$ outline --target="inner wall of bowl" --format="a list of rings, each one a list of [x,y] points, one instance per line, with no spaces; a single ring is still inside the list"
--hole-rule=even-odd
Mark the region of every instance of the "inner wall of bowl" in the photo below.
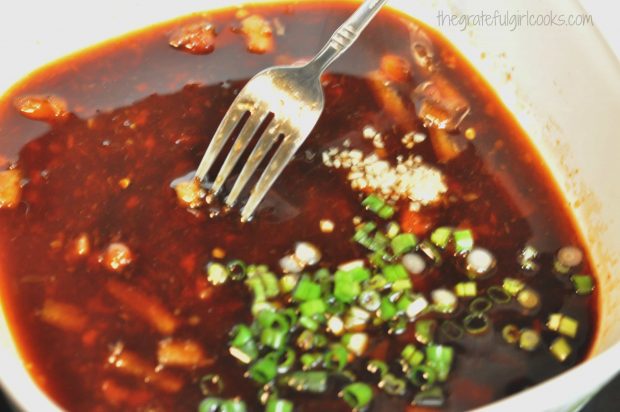
[[[576,1],[549,0],[543,5],[535,0],[506,0],[499,5],[495,0],[391,0],[389,5],[415,17],[442,32],[470,61],[495,89],[511,112],[516,116],[542,154],[566,197],[582,230],[597,268],[603,297],[600,307],[601,328],[593,350],[594,355],[601,354],[557,378],[484,409],[518,410],[536,405],[535,410],[564,410],[583,401],[617,371],[614,359],[620,354],[620,283],[614,274],[620,270],[620,236],[620,221],[616,211],[620,209],[620,188],[615,178],[620,172],[617,155],[620,151],[620,140],[615,137],[617,110],[620,105],[620,66],[593,27],[562,27],[544,26],[511,28],[500,25],[450,25],[444,16],[505,13],[558,14],[583,13]],[[0,48],[7,57],[0,78],[0,93],[34,69],[66,54],[144,26],[208,8],[233,6],[245,3],[241,0],[154,2],[143,0],[111,0],[107,2],[85,2],[81,0],[58,0],[51,2],[17,2],[0,15]],[[0,360],[4,371],[11,370],[11,376],[0,372],[0,379],[26,410],[50,410],[51,404],[35,389],[16,353],[4,316],[0,316]],[[252,3],[284,1],[280,0],[259,0]],[[28,30],[23,30],[24,21],[29,23]]]

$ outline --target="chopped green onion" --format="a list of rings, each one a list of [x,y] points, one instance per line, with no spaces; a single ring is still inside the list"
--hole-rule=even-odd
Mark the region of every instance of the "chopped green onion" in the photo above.
[[[387,297],[382,297],[379,312],[379,317],[385,321],[393,319],[397,313],[397,309],[395,304]]]
[[[272,298],[278,296],[280,292],[279,286],[279,282],[277,278],[274,274],[270,272],[260,274],[257,278],[262,282],[264,288],[265,296],[268,298]]]
[[[475,297],[477,294],[477,284],[472,281],[467,282],[461,282],[455,285],[455,292],[458,297]]]
[[[319,366],[323,361],[323,355],[319,353],[304,353],[300,358],[300,362],[302,365],[302,369],[305,370],[313,369]]]
[[[496,259],[492,253],[486,249],[480,247],[476,247],[469,251],[465,260],[465,268],[468,276],[473,279],[485,277],[491,274],[497,265]]]
[[[375,275],[368,281],[367,286],[369,289],[376,290],[381,290],[385,289],[388,284],[388,282],[386,278],[382,275]]]
[[[366,369],[372,374],[378,374],[381,378],[389,372],[389,368],[385,362],[378,360],[372,360],[368,362],[367,367]]]
[[[218,398],[210,397],[206,397],[200,404],[198,410],[200,412],[246,412],[247,408],[246,404],[241,400],[237,399],[227,400],[223,400]]]
[[[315,335],[313,331],[307,329],[300,333],[300,334],[297,338],[296,343],[299,348],[303,351],[307,351],[313,348],[315,344]]]
[[[379,309],[381,302],[381,295],[377,292],[373,290],[365,290],[359,295],[358,302],[362,308],[370,312],[374,312]]]
[[[209,397],[202,400],[198,406],[198,412],[219,412],[221,409],[223,401],[222,399],[213,397]]]
[[[351,407],[355,409],[360,409],[365,407],[372,401],[373,397],[373,392],[371,387],[367,384],[358,382],[350,384],[343,388],[341,395],[345,402]]]
[[[245,344],[241,346],[231,346],[229,349],[229,353],[238,360],[244,364],[248,364],[258,357],[259,352],[255,342],[254,341],[250,341]]]
[[[245,282],[248,287],[251,291],[254,297],[254,302],[264,302],[267,298],[265,287],[262,281],[257,277],[249,277]]]
[[[287,348],[283,353],[279,354],[278,359],[278,365],[277,370],[279,374],[283,374],[288,372],[293,366],[296,360],[296,352],[291,348]]]
[[[570,345],[566,339],[562,337],[558,337],[551,343],[550,350],[554,357],[561,362],[563,362],[568,358],[572,351],[572,349]]]
[[[388,282],[392,283],[398,280],[409,279],[409,275],[405,268],[402,264],[394,264],[392,265],[386,265],[383,269],[383,274]]]
[[[528,288],[524,288],[517,296],[517,300],[522,307],[529,310],[532,310],[536,308],[540,305],[540,296],[537,292],[532,289]]]
[[[419,320],[415,322],[415,337],[418,342],[425,345],[433,341],[434,332],[436,327],[436,321],[431,319],[425,319],[423,320]]]
[[[463,325],[466,331],[471,334],[474,335],[482,334],[488,330],[490,326],[490,321],[486,314],[477,312],[479,313],[472,313],[465,317],[463,321]]]
[[[329,341],[326,335],[320,333],[316,333],[314,336],[314,347],[318,348],[322,348],[326,347],[329,342]]]
[[[345,368],[349,361],[349,353],[347,349],[343,345],[339,344],[334,344],[330,346],[329,351],[325,354],[324,359],[324,364],[327,369],[341,371]]]
[[[379,382],[377,386],[389,395],[396,396],[404,396],[406,392],[407,386],[406,382],[402,379],[397,378],[392,374],[386,373]]]
[[[412,250],[418,243],[417,239],[414,234],[408,233],[405,233],[398,235],[391,240],[391,247],[394,255],[399,256],[404,254]]]
[[[265,384],[269,382],[275,378],[277,374],[277,363],[273,356],[265,356],[254,363],[250,367],[248,371],[249,377],[255,381],[260,384]]]
[[[487,291],[487,295],[496,303],[502,304],[507,303],[511,300],[511,295],[508,294],[505,289],[502,288],[497,286],[490,286]]]
[[[579,324],[577,320],[574,319],[567,316],[563,316],[560,322],[558,332],[568,337],[575,338],[577,333]]]
[[[380,218],[385,219],[389,219],[393,217],[395,213],[395,208],[392,206],[387,204],[381,208],[377,214]]]
[[[572,270],[578,267],[583,261],[584,256],[582,251],[578,248],[573,246],[568,246],[560,249],[556,255],[554,263],[554,270],[561,274],[566,274]]]
[[[470,312],[475,313],[483,313],[488,311],[492,308],[493,304],[491,300],[484,297],[474,299],[470,304],[469,307]]]
[[[221,406],[223,402],[223,400],[218,398],[210,397],[206,397],[208,398],[203,399],[199,405],[198,411],[201,412],[216,412],[220,411]]]
[[[385,250],[389,243],[389,239],[384,235],[380,232],[376,232],[369,245],[366,246],[368,249],[374,252],[378,252],[383,251]]]
[[[448,346],[429,344],[426,348],[426,364],[434,369],[437,373],[437,377],[439,381],[445,381],[449,374],[454,356],[454,349]]]
[[[463,328],[451,320],[447,320],[441,323],[440,329],[441,333],[446,337],[452,340],[458,340],[462,338],[464,333]]]
[[[266,405],[265,412],[293,412],[294,405],[291,401],[283,399],[279,399],[272,397],[270,397]]]
[[[320,298],[321,294],[321,289],[320,285],[314,282],[307,276],[303,276],[298,283],[294,291],[292,296],[295,301],[302,302],[316,299]]]
[[[262,330],[261,335],[261,343],[264,345],[276,350],[283,348],[286,344],[288,339],[288,335],[287,331],[278,330],[276,329],[267,328]]]
[[[446,227],[442,227],[435,229],[431,235],[430,239],[433,244],[438,247],[442,249],[446,248],[448,244],[453,231],[452,228]]]
[[[566,336],[573,338],[576,336],[578,329],[579,324],[577,320],[565,315],[556,313],[550,315],[547,322],[547,326],[550,330],[558,332]]]
[[[368,260],[371,266],[375,268],[380,268],[384,266],[385,266],[386,262],[392,260],[391,256],[389,256],[385,250],[380,250],[378,251],[373,253],[369,255],[368,256]]]
[[[524,350],[529,351],[534,351],[538,346],[541,340],[540,335],[535,331],[531,329],[523,329],[520,334],[519,341],[519,347]]]
[[[316,315],[320,315],[324,314],[327,310],[327,305],[323,300],[319,299],[315,299],[313,300],[309,300],[301,304],[299,307],[301,314],[306,317],[312,317]]]
[[[330,332],[335,335],[338,336],[342,334],[344,330],[344,323],[342,319],[338,316],[332,316],[328,319],[327,323],[327,327]]]
[[[458,300],[454,293],[447,289],[436,289],[431,293],[431,297],[433,302],[433,309],[440,313],[451,313],[455,311],[458,304]]]
[[[402,257],[401,262],[405,268],[410,274],[415,275],[421,275],[425,271],[426,267],[426,262],[420,254],[416,253],[407,253]]]
[[[400,232],[400,227],[398,223],[392,221],[387,224],[386,227],[385,233],[388,238],[392,239],[396,237]]]
[[[390,322],[388,330],[388,334],[393,335],[400,335],[406,332],[408,324],[407,320],[404,318],[400,317],[395,319]]]
[[[409,379],[415,386],[422,387],[432,386],[437,379],[437,373],[432,367],[425,365],[420,365],[411,369],[408,374]]]
[[[472,231],[468,229],[462,230],[457,230],[453,232],[453,236],[455,243],[455,249],[458,254],[463,254],[469,252],[473,249],[474,244],[474,240]]]
[[[362,282],[366,281],[370,278],[371,274],[369,270],[363,267],[358,267],[348,271],[349,274],[354,282]]]
[[[515,344],[519,340],[521,332],[517,326],[512,324],[507,324],[502,330],[502,336],[507,343],[511,344]]]
[[[524,289],[526,285],[520,280],[512,278],[505,278],[502,285],[503,289],[510,295],[514,297],[515,296],[517,296],[520,291]]]
[[[363,206],[368,210],[376,214],[377,213],[385,206],[385,201],[379,197],[373,194],[371,194],[362,201],[362,206]]]
[[[231,343],[231,346],[240,347],[253,339],[253,335],[251,330],[247,325],[239,324],[232,329],[231,336],[233,336]]]
[[[247,407],[244,401],[243,401],[239,399],[233,399],[229,400],[224,400],[220,407],[220,412],[245,412],[247,411]]]
[[[437,266],[441,265],[443,259],[441,254],[439,250],[432,243],[425,239],[419,246],[419,250],[426,256],[433,261],[433,263]]]
[[[401,358],[407,368],[416,366],[421,364],[424,359],[424,353],[420,352],[413,344],[407,344],[401,352]]]
[[[283,293],[289,293],[293,291],[297,285],[299,281],[299,275],[297,274],[288,274],[280,278],[279,284],[280,288]]]
[[[229,272],[227,268],[221,263],[212,262],[207,265],[207,278],[210,283],[215,286],[223,284],[226,282],[229,276]]]
[[[441,388],[437,387],[432,387],[425,390],[418,392],[415,396],[413,402],[414,405],[419,406],[423,408],[439,408],[443,406],[445,402],[445,397]]]
[[[588,275],[572,275],[571,278],[571,282],[573,283],[575,290],[578,295],[588,295],[592,293],[594,289],[594,281],[592,277]]]
[[[366,326],[371,317],[370,313],[363,309],[356,306],[351,306],[347,312],[344,319],[344,326],[345,330],[350,331],[359,331],[365,329]]]
[[[207,374],[201,378],[200,383],[200,387],[201,391],[204,396],[219,395],[223,392],[224,388],[224,383],[220,375],[214,374]]]
[[[417,295],[405,309],[405,313],[407,317],[411,320],[413,320],[420,315],[429,308],[429,303],[426,298],[422,295]]]
[[[319,322],[313,318],[308,316],[301,316],[299,319],[299,324],[305,329],[313,332],[318,330],[319,326]]]
[[[355,280],[352,272],[337,271],[334,277],[334,291],[333,293],[335,298],[345,303],[351,303],[358,297],[361,292],[361,287],[359,282]]]
[[[229,273],[232,280],[239,281],[244,279],[247,275],[247,265],[242,261],[238,259],[234,259],[227,263],[227,269]]]
[[[327,390],[328,373],[324,371],[301,371],[282,376],[279,381],[281,385],[283,385],[298,392],[323,393]]]
[[[391,290],[394,292],[401,292],[408,291],[412,289],[413,289],[413,284],[411,280],[407,278],[408,279],[401,279],[397,280],[392,283]]]
[[[342,342],[348,351],[354,354],[359,357],[363,355],[366,350],[368,346],[369,339],[367,333],[354,333],[350,334],[343,335]]]

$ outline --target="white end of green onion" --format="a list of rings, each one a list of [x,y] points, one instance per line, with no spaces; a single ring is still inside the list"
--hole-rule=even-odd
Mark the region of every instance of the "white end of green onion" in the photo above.
[[[428,308],[429,304],[428,300],[423,296],[419,295],[407,306],[406,310],[406,314],[409,319],[413,320],[425,310]]]
[[[316,264],[320,261],[321,257],[321,253],[318,248],[314,245],[308,242],[298,242],[295,246],[294,256],[299,260],[302,264],[311,266]]]
[[[426,262],[423,257],[416,253],[408,253],[403,256],[401,262],[402,264],[409,273],[413,275],[419,275],[423,273],[426,268]]]
[[[368,346],[369,339],[367,333],[355,333],[345,336],[347,337],[345,345],[347,349],[352,353],[359,357],[364,354]]]
[[[519,338],[519,347],[524,350],[529,351],[533,351],[537,348],[540,343],[541,339],[540,335],[535,331],[531,329],[522,329]]]
[[[497,262],[494,256],[491,252],[484,248],[476,247],[466,256],[466,270],[468,275],[473,278],[476,278],[484,276],[490,273],[495,267]]]
[[[353,270],[353,269],[362,268],[366,265],[365,264],[364,260],[360,259],[350,261],[340,264],[337,269],[346,272]]]
[[[357,331],[365,329],[366,325],[370,319],[371,316],[370,313],[363,309],[355,306],[354,306],[349,309],[346,315],[344,321],[344,326],[345,330],[350,331]]]
[[[431,297],[433,302],[433,306],[436,311],[443,313],[451,313],[456,309],[458,302],[456,295],[452,291],[445,289],[441,288],[435,290],[431,293]]]
[[[288,255],[280,259],[279,263],[280,267],[284,273],[300,273],[304,269],[305,265],[298,259],[297,259],[295,255]]]
[[[219,263],[210,263],[207,267],[207,276],[210,283],[215,286],[220,285],[226,282],[229,276],[229,272],[227,268],[223,265]]]
[[[328,329],[333,335],[338,336],[342,335],[344,331],[344,323],[342,319],[338,316],[333,316],[328,319],[327,323],[327,327]]]

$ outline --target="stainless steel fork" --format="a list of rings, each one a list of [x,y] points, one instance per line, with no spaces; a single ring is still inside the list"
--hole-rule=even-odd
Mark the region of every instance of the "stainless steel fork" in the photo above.
[[[333,35],[330,40],[314,59],[302,66],[281,66],[269,68],[261,72],[251,79],[238,95],[219,126],[196,172],[196,178],[203,182],[225,144],[241,121],[249,115],[225,160],[212,186],[212,191],[217,194],[220,190],[249,144],[252,138],[267,119],[270,113],[274,115],[254,148],[225,201],[227,205],[234,206],[249,180],[279,137],[283,136],[282,141],[251,193],[241,212],[242,221],[249,220],[259,204],[280,174],[315,126],[324,108],[324,96],[320,81],[321,75],[329,65],[349,48],[388,0],[366,0],[355,12]]]

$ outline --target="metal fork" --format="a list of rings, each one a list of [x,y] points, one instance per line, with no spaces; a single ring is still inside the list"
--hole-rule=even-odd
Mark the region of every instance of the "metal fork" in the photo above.
[[[257,207],[280,174],[315,126],[324,108],[324,96],[320,81],[320,77],[330,64],[347,50],[357,39],[361,33],[388,0],[366,0],[355,12],[333,35],[330,40],[312,61],[302,66],[281,66],[269,68],[261,72],[251,79],[237,96],[218,128],[204,156],[196,173],[196,178],[203,181],[227,141],[243,119],[249,115],[225,160],[211,188],[215,195],[219,192],[253,137],[267,119],[270,113],[274,115],[250,155],[225,201],[228,206],[234,206],[249,180],[279,137],[284,136],[280,145],[252,191],[241,213],[241,221],[250,220]]]

